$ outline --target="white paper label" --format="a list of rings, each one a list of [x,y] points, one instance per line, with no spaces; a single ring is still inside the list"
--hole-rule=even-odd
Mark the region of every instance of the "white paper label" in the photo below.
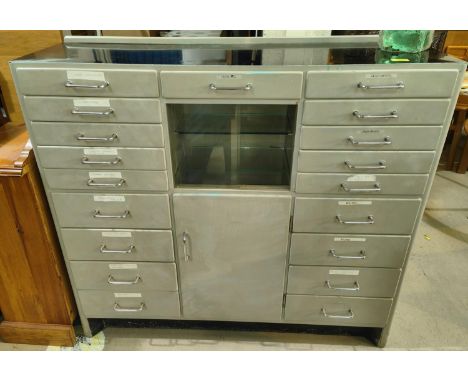
[[[122,177],[122,176],[121,172],[89,172],[89,178],[93,179],[102,178],[108,178],[106,179],[112,178],[116,178],[121,179]]]
[[[125,196],[121,195],[94,195],[93,198],[95,202],[125,202]]]
[[[114,148],[84,148],[83,151],[84,155],[118,155],[118,149]]]
[[[117,298],[141,298],[142,296],[142,294],[140,293],[114,293],[114,297]]]
[[[348,237],[335,237],[334,240],[336,242],[365,242],[366,240],[366,238]]]
[[[124,263],[126,264],[109,264],[109,269],[137,269],[138,267],[138,265],[136,264],[130,264]]]
[[[101,232],[102,237],[121,237],[130,238],[132,237],[132,233],[130,232],[125,232],[111,231]]]
[[[71,70],[67,71],[67,79],[72,80],[81,80],[98,81],[105,82],[105,79],[104,72],[84,71],[69,71]]]
[[[365,78],[395,78],[398,76],[394,73],[370,73],[365,76]]]
[[[109,99],[91,98],[86,98],[82,99],[74,99],[72,104],[76,107],[95,107],[108,108],[110,107],[110,103]]]
[[[359,275],[359,270],[329,270],[329,274],[332,275],[350,275],[355,276]]]
[[[339,200],[338,205],[342,206],[346,206],[363,205],[372,205],[372,201],[340,201]]]
[[[221,73],[223,74],[218,74],[217,77],[219,79],[241,79],[242,77],[242,75],[241,74],[227,73]]]
[[[376,177],[375,175],[361,174],[357,174],[347,178],[347,182],[374,182],[376,181]]]

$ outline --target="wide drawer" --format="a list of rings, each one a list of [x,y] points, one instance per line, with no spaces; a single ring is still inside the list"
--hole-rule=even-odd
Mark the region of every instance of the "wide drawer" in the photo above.
[[[112,195],[106,194],[71,193],[52,193],[52,197],[56,213],[61,227],[106,228],[141,228],[151,229],[155,228],[166,229],[171,228],[171,222],[169,208],[169,200],[167,195],[125,194]]]
[[[99,261],[71,261],[70,265],[76,288],[80,290],[103,290],[108,289],[114,291],[142,291],[147,290],[170,291],[178,291],[177,284],[176,268],[174,263],[138,263],[120,262],[114,263]]]
[[[61,235],[66,255],[69,260],[95,260],[118,261],[151,261],[170,262],[174,261],[174,255],[172,231],[132,230],[86,229],[61,229]]]
[[[388,298],[331,297],[303,295],[287,295],[286,299],[285,314],[285,321],[295,323],[319,325],[357,326],[366,327],[384,327],[387,321],[392,303],[392,299]]]
[[[247,99],[257,98],[268,99],[297,99],[301,98],[302,90],[303,72],[274,72],[270,71],[266,72],[225,72],[169,71],[161,71],[162,94],[164,98],[224,98]]]
[[[289,263],[295,265],[317,265],[340,266],[367,267],[398,268],[402,267],[408,248],[410,236],[358,235],[316,234],[293,233],[291,239],[290,258]]]
[[[165,170],[166,168],[164,148],[111,148],[101,147],[83,148],[63,146],[38,146],[37,151],[39,159],[43,168],[85,169],[103,169],[107,170],[120,169],[153,170]]]
[[[295,201],[293,232],[328,233],[358,233],[381,234],[408,234],[412,232],[421,202],[420,198],[410,199],[363,199],[355,198],[351,199],[335,198],[315,198],[297,197]]]
[[[441,126],[380,126],[358,127],[347,126],[343,127],[331,126],[302,126],[301,131],[300,148],[310,150],[376,150],[380,151],[385,150],[433,150],[436,148],[442,128]]]
[[[130,98],[91,98],[57,97],[46,97],[24,96],[25,108],[25,112],[31,121],[96,122],[105,122],[110,123],[114,122],[127,123],[161,123],[160,101],[156,99]]]
[[[303,124],[308,125],[423,125],[441,125],[445,120],[450,102],[450,99],[427,99],[423,100],[405,99],[385,99],[381,100],[322,100],[306,101],[303,116]]]
[[[24,95],[50,95],[110,97],[159,97],[157,71],[153,70],[91,69],[55,68],[18,68],[16,71],[20,92]]]
[[[178,292],[160,291],[124,292],[116,292],[105,290],[80,290],[78,293],[82,309],[85,315],[90,318],[145,318],[149,319],[166,318],[179,318],[180,314],[179,296]]]
[[[296,190],[297,193],[333,194],[354,195],[398,195],[420,195],[424,193],[425,187],[429,176],[421,174],[403,174],[399,175],[393,174],[353,174],[328,174],[306,173],[297,173]]]
[[[134,170],[112,171],[97,171],[77,170],[55,169],[44,169],[45,179],[50,188],[55,189],[72,189],[118,191],[124,190],[127,191],[168,191],[168,181],[166,171],[138,171]]]
[[[123,147],[164,147],[164,143],[162,126],[157,124],[119,124],[97,123],[82,123],[32,122],[31,126],[36,145],[55,146],[87,146],[91,147],[96,146],[114,147],[118,146]]]
[[[400,274],[400,269],[372,268],[328,267],[323,266],[289,266],[287,294],[304,294],[334,296],[373,297],[393,297],[398,281]]]
[[[369,70],[309,71],[307,75],[306,98],[402,98],[406,97],[450,98],[458,75],[458,70],[454,69],[444,70],[399,70]]]
[[[432,166],[435,154],[433,151],[387,151],[383,152],[369,151],[320,151],[300,150],[298,157],[298,172],[307,172],[326,173],[335,172],[339,173],[346,172],[354,173],[359,172],[386,173],[428,173]]]

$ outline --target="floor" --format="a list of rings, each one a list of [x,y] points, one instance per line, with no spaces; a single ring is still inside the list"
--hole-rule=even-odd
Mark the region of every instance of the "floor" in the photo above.
[[[423,220],[417,232],[415,244],[409,260],[387,345],[384,350],[468,350],[468,173],[463,175],[447,171],[439,171],[436,176]],[[182,350],[381,350],[364,338],[347,336],[333,336],[306,334],[197,330],[107,328],[92,339],[91,343],[81,342],[74,348],[64,348],[0,343],[0,350]]]

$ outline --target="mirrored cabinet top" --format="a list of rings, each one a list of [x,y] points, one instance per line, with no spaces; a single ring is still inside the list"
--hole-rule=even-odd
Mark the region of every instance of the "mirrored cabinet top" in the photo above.
[[[311,38],[296,39],[288,38],[210,38],[108,38],[102,37],[66,39],[64,44],[55,46],[18,59],[18,61],[84,63],[100,63],[166,65],[179,65],[183,66],[200,65],[241,66],[289,66],[312,65],[381,64],[422,63],[433,62],[440,63],[457,61],[454,59],[429,50],[418,53],[410,53],[386,52],[379,49],[377,36],[348,36],[346,37]]]

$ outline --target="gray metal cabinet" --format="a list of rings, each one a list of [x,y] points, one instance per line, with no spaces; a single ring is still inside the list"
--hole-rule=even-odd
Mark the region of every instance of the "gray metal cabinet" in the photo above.
[[[246,195],[211,193],[175,193],[173,199],[181,286],[182,306],[185,318],[211,320],[275,322],[281,321],[284,280],[288,240],[288,231],[291,206],[291,199],[289,195],[260,194]]]
[[[324,51],[313,47],[315,41],[273,41],[269,39],[213,40],[195,45],[176,41],[182,57],[172,57],[175,42],[162,39],[160,44],[144,43],[144,60],[125,44],[114,44],[112,51],[98,48],[101,37],[92,43],[67,44],[57,56],[57,49],[13,61],[11,68],[72,283],[86,336],[92,334],[88,320],[97,318],[238,321],[362,327],[384,344],[401,285],[401,279],[434,175],[467,64],[448,58],[391,65],[381,64],[372,48],[369,65],[355,62],[354,55],[334,55],[330,63],[314,64]],[[251,49],[249,65],[239,65],[244,57],[235,52]],[[162,63],[170,56],[180,62]]]

